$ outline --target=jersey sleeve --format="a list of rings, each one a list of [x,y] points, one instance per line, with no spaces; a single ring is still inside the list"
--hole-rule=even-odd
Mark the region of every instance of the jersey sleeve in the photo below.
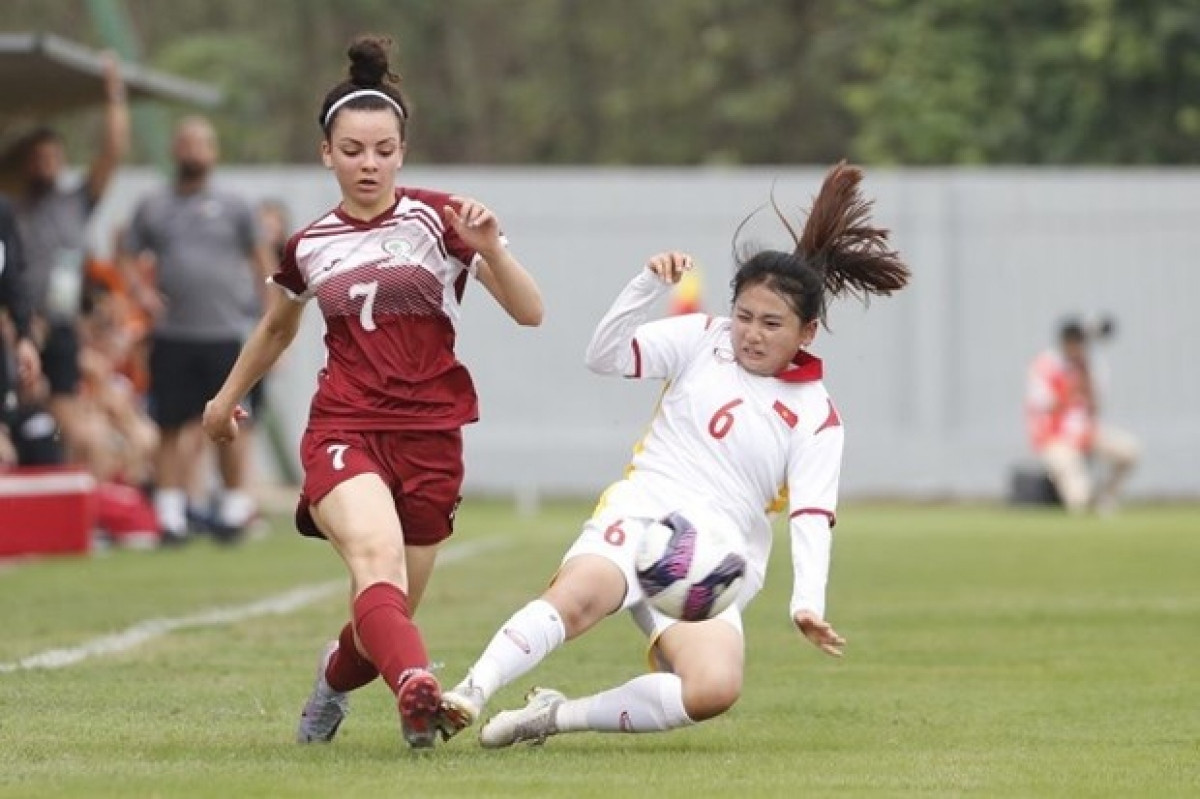
[[[644,324],[637,328],[630,348],[638,354],[638,373],[631,376],[667,379],[675,379],[692,359],[714,319],[706,314],[695,313],[665,318]]]
[[[679,374],[707,329],[710,318],[702,314],[693,314],[646,322],[654,302],[669,292],[671,287],[651,271],[642,269],[627,285],[614,301],[594,332],[584,358],[589,369],[600,374],[615,374],[633,378],[672,378]]]
[[[844,429],[839,422],[836,426],[823,426],[814,434],[799,432],[794,435],[788,463],[789,529],[793,567],[793,591],[789,609],[792,616],[800,610],[812,611],[823,618],[825,610],[825,596],[831,556],[832,528],[836,520],[836,508],[844,441]]]
[[[302,233],[297,233],[289,238],[285,247],[283,256],[280,260],[276,272],[268,279],[282,288],[293,301],[306,301],[309,296],[309,288],[298,263],[297,252]]]
[[[449,193],[433,190],[414,188],[406,188],[401,191],[412,200],[421,203],[436,213],[441,227],[442,244],[447,255],[459,264],[461,268],[473,274],[477,271],[480,256],[476,250],[466,244],[454,229],[445,215],[444,206],[454,205]],[[507,240],[502,236],[502,240],[507,246]]]

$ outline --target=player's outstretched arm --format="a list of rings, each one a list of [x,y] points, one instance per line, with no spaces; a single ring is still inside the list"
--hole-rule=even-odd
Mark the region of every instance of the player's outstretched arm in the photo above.
[[[538,326],[543,321],[544,311],[540,290],[532,277],[519,261],[505,247],[501,238],[499,221],[488,208],[475,200],[456,196],[451,198],[453,204],[442,207],[445,218],[466,245],[479,253],[484,262],[479,268],[479,279],[502,307],[519,325]]]
[[[825,602],[825,591],[828,577],[831,545],[831,530],[828,518],[821,514],[801,514],[791,520],[790,527],[794,574],[793,596],[791,602],[792,619],[801,633],[813,644],[829,655],[840,657],[845,641],[823,617]]]
[[[585,362],[589,369],[599,374],[641,377],[632,343],[639,327],[647,321],[653,303],[670,289],[693,264],[691,257],[683,253],[670,252],[654,255],[619,294],[597,326],[585,354]]]
[[[121,71],[120,61],[114,52],[106,51],[103,55],[103,72],[106,100],[103,133],[98,150],[90,166],[87,178],[88,192],[94,203],[99,201],[128,150],[130,137],[130,114],[126,97],[126,90]]]

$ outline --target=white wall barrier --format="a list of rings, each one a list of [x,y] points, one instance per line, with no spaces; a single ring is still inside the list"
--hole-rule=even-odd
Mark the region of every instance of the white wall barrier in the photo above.
[[[1130,491],[1143,497],[1194,496],[1200,493],[1200,317],[1195,308],[1200,286],[1200,170],[869,170],[865,190],[877,198],[876,219],[894,231],[894,241],[915,271],[911,289],[863,308],[851,301],[835,305],[814,350],[827,359],[827,380],[847,425],[844,496],[1003,497],[1011,464],[1027,456],[1021,407],[1025,367],[1038,350],[1050,343],[1060,317],[1073,312],[1106,311],[1117,317],[1120,331],[1105,353],[1112,384],[1105,393],[1108,417],[1139,435],[1146,451]],[[592,495],[617,476],[649,416],[658,387],[592,376],[581,361],[592,327],[625,281],[655,252],[673,247],[695,253],[703,269],[705,309],[722,314],[727,306],[733,230],[774,192],[780,207],[794,218],[816,192],[823,170],[782,168],[722,169],[463,168],[407,167],[402,181],[477,196],[497,211],[514,250],[537,277],[545,294],[548,315],[541,329],[519,329],[506,318],[477,283],[468,289],[458,348],[480,388],[483,420],[468,430],[468,491],[512,495],[528,505],[544,494]],[[253,199],[280,198],[288,205],[297,226],[326,210],[338,199],[331,175],[320,168],[228,168],[221,170],[220,181]],[[294,445],[299,436],[322,355],[320,314],[310,309],[299,340],[272,378],[269,391]],[[103,250],[113,225],[126,220],[138,196],[159,179],[151,171],[124,170],[99,214],[93,238]],[[768,208],[753,219],[744,236],[776,247],[790,242]]]

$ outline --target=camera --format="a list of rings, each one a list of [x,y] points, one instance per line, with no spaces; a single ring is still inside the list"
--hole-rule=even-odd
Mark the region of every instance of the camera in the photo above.
[[[1114,316],[1108,313],[1095,313],[1085,317],[1083,325],[1086,336],[1090,339],[1098,341],[1104,341],[1116,337],[1117,324]]]

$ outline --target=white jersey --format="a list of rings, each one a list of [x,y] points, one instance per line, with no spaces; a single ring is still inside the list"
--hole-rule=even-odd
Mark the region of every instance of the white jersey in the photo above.
[[[788,509],[795,579],[790,611],[804,610],[823,614],[844,437],[842,423],[821,380],[822,361],[802,351],[781,374],[770,377],[752,375],[737,364],[730,339],[731,320],[694,314],[644,323],[653,302],[670,289],[653,273],[645,269],[626,286],[597,328],[587,353],[588,367],[599,373],[666,380],[666,386],[648,432],[638,444],[625,479],[611,487],[605,496],[620,495],[622,505],[650,518],[672,511],[698,507],[705,514],[716,514],[746,535],[750,584],[761,587],[772,543],[770,512]]]

